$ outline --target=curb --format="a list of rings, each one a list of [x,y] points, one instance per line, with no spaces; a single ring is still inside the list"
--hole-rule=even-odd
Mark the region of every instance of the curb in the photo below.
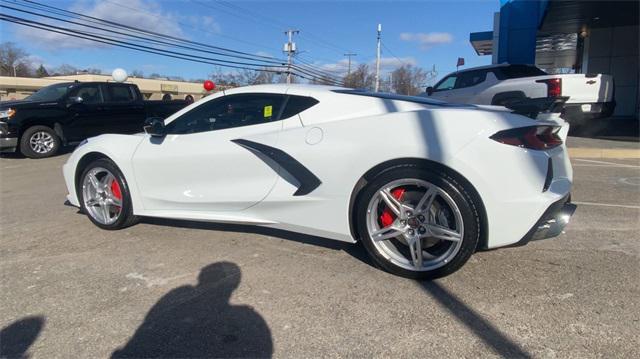
[[[603,159],[607,158],[628,159],[636,159],[640,158],[640,149],[611,149],[589,148],[568,148],[568,150],[570,157],[583,158],[598,158]]]

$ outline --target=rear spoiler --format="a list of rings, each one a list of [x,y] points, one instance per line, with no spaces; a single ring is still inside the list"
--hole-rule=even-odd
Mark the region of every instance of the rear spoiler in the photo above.
[[[541,113],[558,113],[562,111],[564,103],[570,98],[566,96],[564,97],[559,97],[551,98],[547,97],[539,98],[527,98],[510,101],[504,104],[504,106],[512,110],[513,113],[523,115],[535,119]]]

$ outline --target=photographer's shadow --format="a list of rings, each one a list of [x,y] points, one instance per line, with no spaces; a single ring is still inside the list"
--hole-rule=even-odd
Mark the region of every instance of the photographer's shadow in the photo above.
[[[183,358],[206,357],[226,358],[251,357],[271,357],[273,350],[273,344],[270,330],[263,318],[249,306],[239,305],[232,305],[228,302],[232,293],[240,284],[241,270],[236,264],[228,262],[219,262],[204,267],[200,272],[198,285],[194,286],[187,285],[173,289],[158,301],[151,309],[140,326],[125,346],[117,350],[111,356],[115,358],[132,357],[138,358],[161,357],[179,357]]]

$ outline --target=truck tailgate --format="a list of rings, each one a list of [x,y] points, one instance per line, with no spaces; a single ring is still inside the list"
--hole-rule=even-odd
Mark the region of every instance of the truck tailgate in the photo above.
[[[562,96],[569,96],[567,103],[603,103],[613,101],[613,79],[611,75],[595,74],[591,75],[579,74],[571,74],[569,75],[561,75],[562,81]]]

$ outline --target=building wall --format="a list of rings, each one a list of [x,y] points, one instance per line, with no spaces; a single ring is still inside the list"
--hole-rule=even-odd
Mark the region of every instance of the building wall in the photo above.
[[[638,117],[640,101],[639,86],[640,79],[639,46],[639,26],[620,26],[622,27],[594,28],[590,30],[588,38],[588,49],[586,49],[587,56],[584,60],[586,68],[583,72],[594,73],[603,73],[613,75],[615,83],[615,95],[617,103],[614,116],[633,116]]]
[[[113,81],[111,76],[103,75],[81,74],[80,75],[56,76],[41,78],[10,77],[0,76],[0,101],[5,101],[14,99],[18,100],[26,97],[32,93],[43,87],[57,83],[74,81],[87,82],[106,82]],[[155,79],[148,79],[129,77],[126,82],[136,84],[145,98],[152,100],[161,100],[164,94],[171,94],[172,99],[185,99],[185,95],[192,95],[196,100],[208,95],[201,83],[197,83]],[[221,90],[223,87],[217,87],[215,91]]]
[[[499,38],[497,63],[528,64],[535,64],[536,39],[536,35],[547,6],[548,0],[533,1],[527,0],[501,0],[501,7],[499,21]]]

